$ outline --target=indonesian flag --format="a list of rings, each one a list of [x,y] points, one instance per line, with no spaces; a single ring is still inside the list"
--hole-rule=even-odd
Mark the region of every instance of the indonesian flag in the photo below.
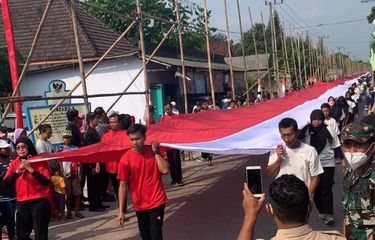
[[[229,110],[208,111],[194,114],[183,114],[177,115],[170,120],[149,126],[147,130],[146,142],[159,141],[161,146],[184,150],[188,150],[218,154],[264,154],[275,148],[282,141],[279,133],[278,124],[282,118],[289,117],[294,118],[301,129],[308,122],[310,114],[314,109],[318,109],[331,96],[337,97],[345,94],[347,90],[358,78],[344,79],[331,83],[318,82],[312,87],[293,92],[287,97],[268,100],[252,106]],[[108,162],[118,160],[130,147],[130,143],[127,137],[123,138],[116,138],[68,152],[62,152],[35,157],[40,161],[53,159],[69,161],[92,162]]]

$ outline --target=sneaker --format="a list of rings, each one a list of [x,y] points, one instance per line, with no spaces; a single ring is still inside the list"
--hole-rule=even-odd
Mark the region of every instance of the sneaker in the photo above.
[[[332,225],[335,221],[333,217],[332,216],[328,216],[327,214],[325,221],[323,222],[327,225]]]

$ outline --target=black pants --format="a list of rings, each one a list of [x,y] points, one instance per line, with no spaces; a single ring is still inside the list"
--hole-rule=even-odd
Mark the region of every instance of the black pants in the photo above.
[[[16,200],[10,200],[12,201],[8,201],[0,202],[0,211],[2,218],[3,216],[3,221],[0,223],[1,229],[5,224],[7,229],[9,239],[14,239],[15,237],[15,216],[16,204]]]
[[[160,206],[149,210],[140,211],[136,211],[136,215],[138,220],[138,224],[141,237],[144,240],[161,240],[163,239],[162,230],[164,215],[165,204],[164,204]]]
[[[176,149],[171,149],[173,150],[168,150],[166,154],[169,163],[171,179],[172,179],[172,183],[181,183],[182,181],[182,175],[181,162],[180,151]]]
[[[333,195],[332,188],[334,181],[334,177],[335,167],[324,167],[324,173],[320,175],[320,180],[317,188],[314,194],[314,202],[320,214],[329,214],[333,215]]]
[[[48,227],[50,219],[50,202],[46,199],[39,198],[41,199],[29,200],[21,202],[17,202],[16,225],[16,234],[18,240],[31,240],[30,235],[33,229],[35,233],[35,240],[48,240]]]
[[[117,198],[118,200],[118,198],[119,182],[117,178],[117,173],[108,173],[108,176],[112,184],[113,188],[113,190]]]
[[[99,207],[102,205],[101,190],[100,186],[101,182],[100,172],[99,174],[93,174],[93,168],[90,168],[90,171],[87,172],[87,187],[88,195],[89,207],[90,209],[94,209]]]
[[[100,188],[99,193],[101,201],[102,202],[106,199],[108,186],[109,182],[109,178],[107,173],[105,164],[100,163],[100,172],[98,175],[99,179],[98,186]]]

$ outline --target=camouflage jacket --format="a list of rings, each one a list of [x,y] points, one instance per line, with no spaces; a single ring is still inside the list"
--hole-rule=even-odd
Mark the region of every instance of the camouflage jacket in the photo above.
[[[344,177],[344,181],[343,185],[344,189],[343,203],[345,211],[344,222],[345,220],[346,229],[350,232],[355,232],[358,230],[368,232],[369,229],[372,234],[375,232],[375,164],[373,161],[369,166],[362,176],[356,176],[354,171],[350,170],[346,173]]]

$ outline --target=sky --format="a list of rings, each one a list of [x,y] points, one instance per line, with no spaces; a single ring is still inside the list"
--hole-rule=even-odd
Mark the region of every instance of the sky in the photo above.
[[[368,0],[367,2],[362,0],[284,0],[284,3],[275,5],[275,8],[278,12],[282,22],[288,27],[290,22],[295,35],[298,31],[305,33],[307,29],[315,40],[320,36],[323,37],[325,42],[331,51],[338,52],[340,51],[350,55],[352,59],[359,60],[368,61],[369,55],[369,45],[372,38],[371,34],[375,29],[375,25],[368,24],[366,17],[370,14],[371,9],[375,4],[375,0]],[[239,0],[244,32],[250,29],[250,21],[248,9],[250,6],[254,22],[261,22],[260,12],[262,11],[265,22],[268,22],[269,14],[269,6],[266,6],[264,0]],[[210,27],[215,27],[219,29],[225,30],[224,0],[207,0],[208,9],[212,10],[210,23]],[[231,38],[235,41],[240,39],[240,32],[236,0],[227,0],[230,31],[238,33],[231,33]],[[361,20],[355,22],[343,24],[317,26],[315,25],[340,22],[351,20]],[[181,0],[181,2],[195,2],[203,6],[203,0]]]

